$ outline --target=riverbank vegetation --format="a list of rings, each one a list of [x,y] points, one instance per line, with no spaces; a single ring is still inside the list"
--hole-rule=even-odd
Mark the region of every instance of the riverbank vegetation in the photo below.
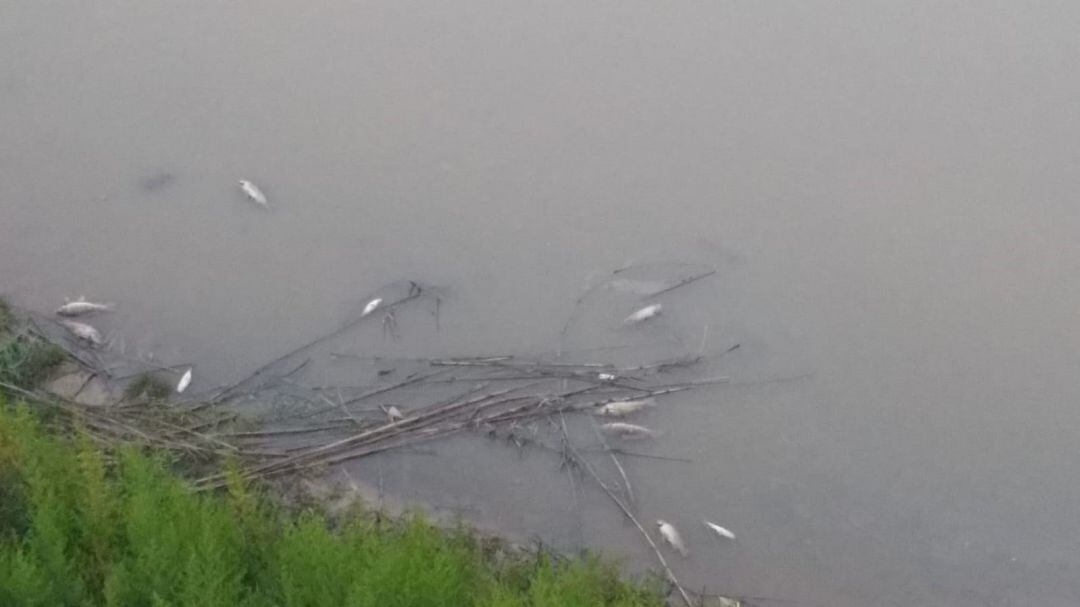
[[[291,511],[279,506],[231,472],[225,492],[195,494],[163,456],[130,446],[104,451],[84,434],[62,435],[50,430],[30,407],[0,403],[0,605],[150,605],[249,606],[432,605],[546,606],[603,605],[638,606],[663,604],[660,583],[624,581],[612,565],[590,556],[566,559],[543,553],[515,552],[498,541],[484,540],[464,529],[441,530],[415,514],[395,521],[361,509],[331,523],[314,507]]]
[[[15,332],[17,323],[10,305],[0,297],[0,382],[31,389],[36,387],[47,377],[51,370],[65,360],[64,351],[52,343]]]
[[[349,381],[368,380],[368,385],[311,387],[298,378],[331,342],[381,309],[384,331],[395,331],[397,308],[432,297],[437,325],[440,294],[410,281],[385,286],[356,318],[268,362],[236,382],[210,390],[183,393],[190,382],[192,365],[165,365],[86,338],[69,324],[29,310],[0,305],[0,397],[19,406],[0,405],[0,605],[664,605],[670,595],[687,605],[704,604],[679,583],[660,546],[635,513],[634,492],[621,456],[654,457],[608,444],[630,431],[640,436],[656,436],[648,427],[604,419],[655,406],[655,398],[727,382],[727,376],[705,376],[707,327],[698,350],[651,362],[586,360],[508,355],[386,359],[329,351],[330,360],[359,367]],[[651,548],[662,572],[629,580],[611,563],[587,554],[569,557],[485,538],[465,528],[446,530],[417,515],[390,517],[355,506],[342,515],[338,502],[308,495],[297,502],[289,492],[337,464],[465,432],[555,458],[576,477],[596,484]],[[658,283],[642,283],[645,299],[690,284],[714,272],[706,271]],[[620,326],[633,325],[660,314],[661,304],[640,302]],[[412,389],[408,405],[371,407],[373,397]],[[610,459],[622,484],[605,479],[595,460]],[[589,427],[599,446],[579,446],[582,425]],[[638,289],[638,283],[617,270],[612,281]],[[586,295],[579,299],[561,335],[573,325]],[[740,601],[718,597],[708,604],[739,605]],[[740,347],[737,342],[712,357],[716,360]],[[266,402],[261,418],[247,404]]]

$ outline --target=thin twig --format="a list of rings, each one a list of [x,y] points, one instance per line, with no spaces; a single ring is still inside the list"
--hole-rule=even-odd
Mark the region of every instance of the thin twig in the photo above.
[[[617,448],[605,448],[605,451],[630,457],[634,457],[659,460],[686,463],[692,463],[693,460],[686,458],[682,458],[641,453],[629,451]]]
[[[693,603],[687,592],[682,586],[668,564],[658,546],[631,510],[599,476],[588,462],[578,454],[572,443],[568,443],[568,448],[578,463],[594,480],[623,513],[637,528],[654,552],[661,566],[674,586],[679,592],[687,607],[693,607]]]
[[[218,434],[215,436],[231,438],[258,438],[322,432],[332,430],[338,430],[344,427],[341,423],[310,427],[290,429],[234,432]]]
[[[216,395],[207,401],[212,404],[222,400],[236,388],[250,380],[254,379],[277,364],[349,330],[364,320],[368,316],[360,316],[353,319],[334,330],[318,337],[295,348],[259,367],[250,374],[220,390]],[[422,290],[416,283],[412,281],[409,295],[385,306],[390,309],[420,296]]]
[[[323,394],[318,394],[319,398],[320,398],[334,408],[339,408],[350,421],[357,427],[362,427],[363,423],[350,412],[343,402],[340,401],[336,403],[332,401]]]
[[[345,405],[356,403],[371,397],[427,380],[431,378],[447,372],[447,370],[441,370],[430,373],[415,375],[401,382],[373,390],[344,401]]]
[[[711,276],[718,271],[714,269],[709,270],[709,271],[688,277],[671,286],[659,291],[643,296],[642,299],[649,299],[667,293],[705,278]]]
[[[611,449],[603,435],[600,431],[598,423],[595,418],[590,416],[590,424],[594,433],[606,452],[610,456],[624,483],[628,506],[636,509],[635,499],[631,484],[627,474],[616,454]]]
[[[580,545],[583,541],[583,526],[581,502],[575,478],[575,473],[573,461],[568,455],[569,435],[564,414],[560,412],[560,419],[563,442],[563,456],[571,491],[574,507],[577,536],[577,540]]]

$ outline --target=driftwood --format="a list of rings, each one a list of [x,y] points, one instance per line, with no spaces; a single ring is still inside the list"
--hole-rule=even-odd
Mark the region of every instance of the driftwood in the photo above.
[[[631,508],[635,508],[635,500],[631,483],[627,474],[616,454],[609,446],[595,419],[591,419],[591,427],[596,437],[610,457],[614,465],[618,471],[623,481],[628,504]]]
[[[362,314],[346,323],[336,329],[313,339],[283,354],[259,367],[250,374],[219,390],[217,394],[206,401],[211,404],[223,401],[238,387],[258,377],[278,364],[348,331],[370,316]],[[417,283],[410,281],[409,293],[396,301],[383,305],[381,309],[390,310],[407,302],[417,298],[422,294],[423,290]]]
[[[688,593],[682,586],[668,564],[661,551],[651,536],[645,529],[629,507],[616,495],[615,491],[604,482],[589,463],[576,450],[568,441],[568,449],[578,465],[582,467],[615,504],[627,519],[631,521],[655,553],[658,561],[668,577],[680,594],[687,607],[693,607],[693,603]]]
[[[562,456],[577,508],[580,490],[575,473],[578,469],[594,480],[628,520],[639,530],[684,602],[691,606],[691,596],[679,583],[659,547],[635,515],[637,497],[622,458],[631,457],[678,462],[691,460],[624,450],[604,437],[593,414],[601,407],[614,402],[662,397],[730,382],[727,377],[701,377],[703,366],[740,348],[738,343],[717,354],[704,353],[709,331],[705,327],[697,353],[634,364],[606,362],[600,353],[626,347],[620,346],[576,350],[576,362],[561,347],[584,302],[600,288],[618,277],[646,299],[662,296],[715,274],[715,270],[700,271],[660,286],[625,276],[633,267],[618,270],[579,297],[559,336],[559,349],[549,356],[498,355],[392,359],[332,351],[330,357],[375,363],[352,387],[305,383],[303,375],[316,355],[313,349],[345,333],[373,314],[363,314],[262,364],[247,375],[214,391],[204,401],[183,401],[192,406],[162,412],[138,406],[91,408],[0,383],[26,398],[57,404],[75,424],[85,429],[93,440],[107,444],[121,440],[151,445],[203,459],[225,457],[241,459],[241,477],[250,482],[333,465],[396,449],[405,449],[457,434],[472,432],[504,437],[522,450],[534,445]],[[276,397],[284,408],[276,427],[235,426],[239,409],[208,419],[203,409],[235,403],[243,395]],[[384,336],[396,337],[395,308],[422,296],[424,289],[410,281],[406,295],[382,305]],[[404,417],[387,420],[367,415],[384,402],[375,398],[399,391]],[[583,452],[609,458],[621,480],[621,487],[603,480]],[[568,429],[576,422],[588,423],[598,442],[590,448],[575,447]],[[212,473],[194,481],[195,491],[209,491],[225,486],[225,473]],[[91,372],[101,367],[81,350],[71,352]],[[459,383],[474,384],[456,395],[446,395]],[[265,447],[276,441],[290,446],[282,452]],[[438,331],[440,301],[436,297],[434,317]],[[380,379],[398,372],[396,382]]]

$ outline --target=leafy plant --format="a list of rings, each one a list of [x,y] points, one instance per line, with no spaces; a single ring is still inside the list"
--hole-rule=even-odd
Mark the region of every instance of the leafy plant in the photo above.
[[[284,606],[456,607],[463,604],[493,607],[661,606],[664,598],[656,587],[622,579],[612,565],[592,556],[554,560],[542,555],[499,558],[466,529],[442,530],[415,513],[395,521],[362,513],[332,528],[317,512],[284,512],[244,482],[235,465],[227,471],[227,491],[220,494],[197,494],[175,474],[165,458],[128,447],[106,455],[88,437],[62,437],[45,429],[28,408],[5,406],[0,398],[0,604],[16,606],[57,605]]]

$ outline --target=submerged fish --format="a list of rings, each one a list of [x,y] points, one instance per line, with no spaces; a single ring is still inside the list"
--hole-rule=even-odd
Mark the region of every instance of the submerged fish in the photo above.
[[[648,398],[649,399],[620,401],[612,402],[604,405],[593,411],[597,415],[615,417],[619,417],[631,414],[639,411],[643,409],[656,406],[655,399]]]
[[[87,341],[93,346],[100,346],[104,341],[100,332],[92,326],[84,323],[72,321],[61,321],[62,325],[78,338]]]
[[[192,379],[192,370],[190,367],[183,375],[179,381],[176,386],[176,393],[183,393],[190,384]]]
[[[664,540],[684,558],[689,556],[689,552],[678,531],[672,524],[662,520],[657,520],[657,525],[660,533]]]
[[[706,527],[714,532],[721,537],[726,538],[732,540],[736,540],[734,533],[723,527],[711,522],[705,520],[703,522]]]
[[[654,317],[660,314],[662,309],[662,305],[658,303],[657,304],[653,304],[640,309],[631,314],[624,319],[624,324],[634,324],[639,323]]]
[[[253,183],[247,180],[240,180],[238,183],[240,188],[246,196],[256,203],[268,209],[268,200],[264,193]]]
[[[382,302],[382,298],[376,298],[367,303],[361,314],[361,317],[364,317],[370,314],[376,310]]]
[[[95,312],[108,311],[113,310],[113,305],[90,302],[81,297],[79,299],[66,303],[58,308],[55,312],[59,315],[72,317]]]
[[[601,429],[606,433],[616,435],[621,438],[628,439],[636,439],[651,438],[655,436],[655,432],[643,426],[621,422],[609,422],[601,425]]]
[[[160,190],[171,184],[175,178],[173,174],[166,172],[160,173],[142,179],[140,183],[143,189],[151,192]]]

